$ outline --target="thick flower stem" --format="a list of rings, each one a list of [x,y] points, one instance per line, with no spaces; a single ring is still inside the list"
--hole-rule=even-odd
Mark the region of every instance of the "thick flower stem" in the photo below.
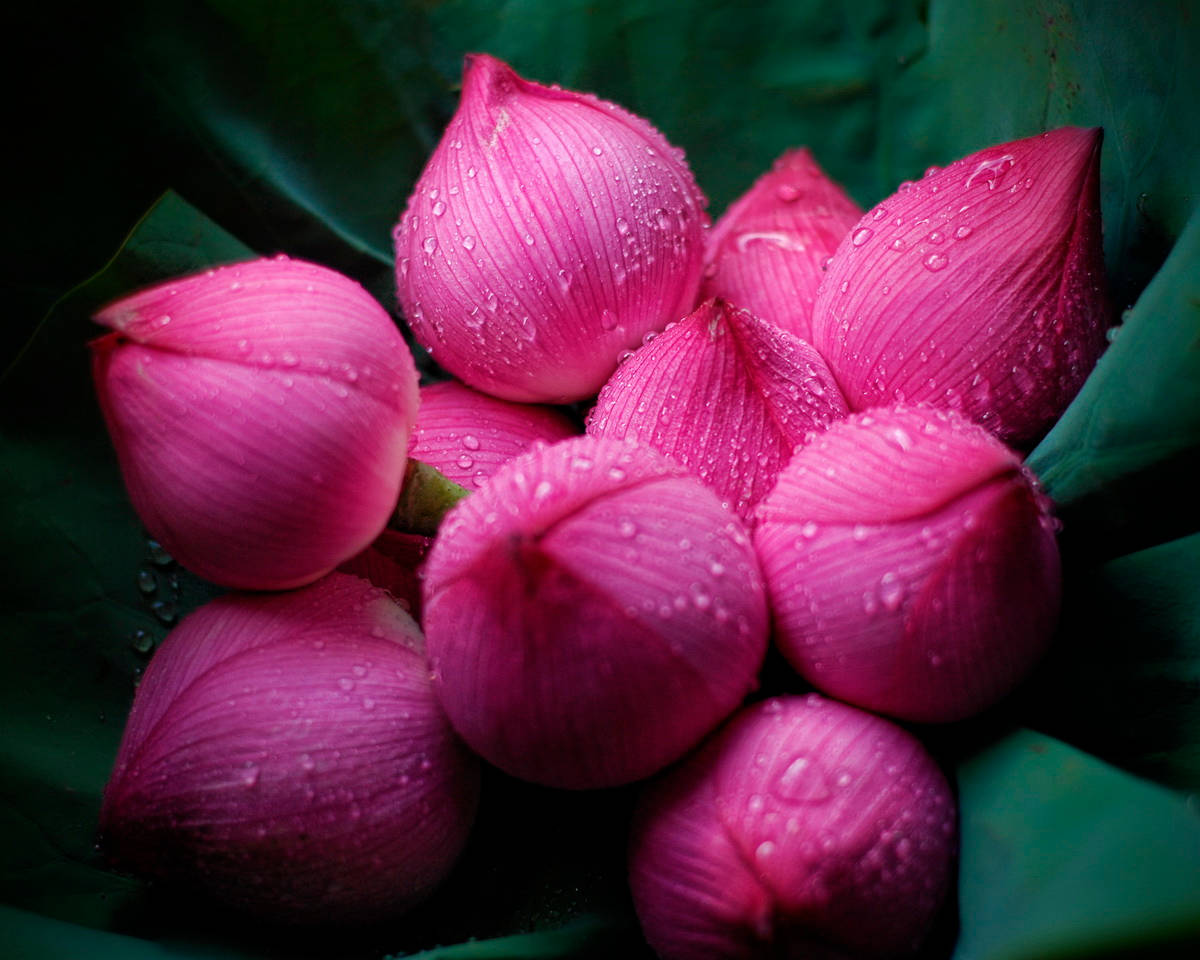
[[[389,523],[390,529],[427,536],[434,536],[445,514],[462,499],[468,495],[469,491],[445,477],[441,472],[426,463],[410,458],[398,502]]]

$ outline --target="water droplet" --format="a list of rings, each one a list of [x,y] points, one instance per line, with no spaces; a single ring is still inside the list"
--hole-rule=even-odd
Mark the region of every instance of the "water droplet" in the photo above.
[[[852,246],[859,247],[866,243],[873,235],[874,231],[871,228],[863,227],[855,231],[851,238]]]
[[[340,689],[346,692],[352,691],[355,685],[354,680],[349,677],[342,677],[337,681]]]
[[[776,195],[779,200],[786,203],[790,203],[796,201],[800,195],[800,191],[795,186],[788,184],[781,184],[776,191]]]
[[[600,318],[600,326],[606,331],[610,331],[616,328],[618,322],[616,314],[612,311],[606,308],[601,311]]]
[[[879,593],[880,601],[887,610],[893,612],[899,609],[904,597],[905,589],[899,575],[893,572],[883,574],[879,584]]]
[[[258,783],[260,775],[260,771],[258,767],[252,763],[248,762],[245,766],[241,773],[240,778],[243,785],[248,788],[252,788]]]
[[[461,244],[465,250],[469,251],[473,250],[476,244],[475,238],[470,235],[462,237]]]
[[[147,553],[151,562],[157,566],[162,567],[170,566],[173,562],[173,559],[157,540],[149,539],[147,542]]]
[[[465,434],[462,439],[461,442],[464,447],[470,450],[479,450],[481,445],[478,438],[471,434]]]
[[[635,523],[627,517],[623,517],[618,520],[618,531],[621,536],[626,539],[632,539],[636,534],[638,529]]]
[[[887,208],[883,206],[877,206],[872,214],[872,219],[876,221],[880,220],[887,216],[888,212]]]
[[[829,799],[832,794],[825,772],[819,762],[805,755],[797,755],[789,764],[777,780],[772,784],[771,791],[779,799],[795,804],[808,804],[821,803]]]
[[[993,189],[1003,176],[1014,165],[1014,159],[1012,155],[1006,154],[1000,157],[981,161],[966,181],[965,185],[968,189],[977,178],[987,182],[989,189]]]
[[[948,257],[937,253],[932,253],[923,261],[923,265],[929,270],[933,272],[940,271],[948,265]]]
[[[895,238],[890,245],[890,249],[897,251],[904,249],[905,245],[905,241],[901,238]]]
[[[425,253],[431,255],[436,251],[438,243],[437,239],[431,236],[424,239],[422,246]]]
[[[972,231],[971,227],[964,225],[957,228],[955,232],[955,237],[958,239],[964,239],[970,235]]]
[[[446,210],[446,206],[445,202],[440,200],[433,204],[432,211],[435,216],[442,216]]]
[[[596,146],[592,148],[592,153],[596,156],[601,156],[603,152],[602,148],[600,146]]]
[[[133,632],[130,639],[132,648],[136,652],[143,655],[149,654],[154,649],[154,642],[152,637],[144,630],[138,629]]]
[[[147,569],[140,569],[137,575],[137,585],[139,590],[144,594],[154,593],[158,587],[157,579],[152,571]]]

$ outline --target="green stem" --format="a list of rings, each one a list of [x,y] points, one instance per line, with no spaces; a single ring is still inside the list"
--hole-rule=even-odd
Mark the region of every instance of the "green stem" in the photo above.
[[[410,458],[398,502],[389,524],[392,529],[434,537],[445,514],[470,492],[447,478],[435,468],[423,462]]]

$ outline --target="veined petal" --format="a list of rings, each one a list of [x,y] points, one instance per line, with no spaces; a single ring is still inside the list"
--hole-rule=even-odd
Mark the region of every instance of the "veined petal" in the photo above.
[[[588,422],[588,434],[643,442],[684,465],[713,488],[733,510],[745,519],[771,487],[796,446],[846,413],[845,402],[825,362],[809,344],[743,310],[718,301],[708,301],[681,322],[668,328],[624,362],[602,390]]]
[[[576,434],[580,431],[563,412],[546,406],[514,403],[497,399],[452,380],[421,387],[421,405],[409,450],[410,456],[436,468],[448,478],[469,490],[482,485],[500,466],[538,442],[552,443]]]
[[[749,310],[757,316],[806,340],[812,340],[812,312],[826,262],[862,215],[862,211],[843,189],[820,169],[807,147],[785,152],[745,195],[736,200],[717,222],[708,236],[702,298],[717,297]]]

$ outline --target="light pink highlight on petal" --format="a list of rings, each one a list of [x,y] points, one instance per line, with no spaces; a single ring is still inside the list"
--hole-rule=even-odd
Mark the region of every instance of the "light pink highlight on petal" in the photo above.
[[[688,467],[744,519],[748,519],[758,501],[770,491],[781,468],[807,436],[848,413],[840,391],[825,362],[809,344],[742,309],[711,300],[642,347],[619,367],[601,392],[588,422],[588,434],[642,442]]]
[[[192,571],[218,584],[250,589],[285,589],[312,581],[362,549],[380,532],[395,504],[407,460],[406,449],[418,402],[416,370],[401,334],[381,307],[356,283],[322,266],[278,258],[234,265],[162,284],[118,301],[98,313],[96,319],[116,331],[92,343],[94,379],[129,495],[142,521],[171,554]]]
[[[987,148],[907,185],[866,214],[837,250],[819,293],[813,321],[813,342],[830,363],[853,410],[898,401],[922,401],[960,411],[1014,446],[1029,448],[1066,408],[1101,354],[1110,317],[1106,295],[1099,204],[1100,130],[1066,127],[1023,140]]]
[[[744,959],[789,956],[848,958],[905,956],[919,949],[951,886],[957,841],[955,804],[945,777],[915,738],[890,722],[851,707],[813,695],[775,698],[742,710],[708,743],[646,792],[635,815],[629,854],[632,897],[647,940],[660,955],[675,960]]]
[[[433,466],[448,478],[470,491],[480,486],[506,462],[539,442],[552,443],[580,433],[578,427],[561,411],[546,406],[514,403],[494,398],[452,380],[421,387],[421,405],[409,450],[410,456]]]
[[[383,593],[358,578],[335,574],[301,591],[267,596],[231,593],[188,616],[161,645],[140,684],[100,815],[104,849],[121,867],[204,893],[265,918],[301,924],[369,922],[400,913],[428,895],[447,873],[465,843],[478,797],[478,765],[452,734],[430,688],[421,635],[414,621]]]
[[[612,786],[649,775],[680,756],[735,708],[754,685],[766,642],[766,611],[756,561],[743,525],[720,505],[714,494],[678,466],[650,450],[617,441],[580,437],[535,450],[509,463],[447,516],[426,567],[424,609],[435,688],[456,730],[482,756],[513,775],[549,785],[573,788]]]
[[[875,409],[840,422],[797,453],[760,509],[754,539],[766,578],[779,648],[798,671],[822,691],[868,709],[921,723],[963,719],[996,703],[1020,682],[1046,650],[1056,624],[1060,598],[1060,562],[1049,505],[1017,457],[983,429],[954,414],[929,408]]]
[[[818,288],[824,276],[824,264],[863,214],[861,208],[819,168],[807,147],[786,151],[762,177],[723,214],[709,234],[702,298],[718,297],[750,310],[757,316],[806,340],[811,340],[811,321]]]
[[[569,402],[593,395],[615,367],[620,352],[694,307],[702,266],[706,202],[682,156],[646,121],[596,97],[526,81],[501,62],[485,54],[467,57],[461,104],[417,184],[395,234],[398,296],[416,337],[446,369],[471,386],[506,399],[527,402]]]

